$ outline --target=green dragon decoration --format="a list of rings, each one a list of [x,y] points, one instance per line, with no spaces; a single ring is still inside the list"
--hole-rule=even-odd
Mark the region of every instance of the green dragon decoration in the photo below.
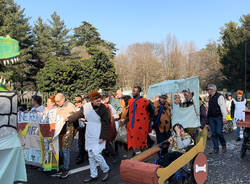
[[[19,59],[18,57],[20,53],[19,50],[19,45],[18,41],[8,36],[4,37],[0,36],[0,67],[3,67],[10,64],[14,64],[19,61]],[[10,81],[8,82],[2,77],[0,77],[0,91],[12,91],[13,89],[12,85],[11,85]]]
[[[18,181],[27,183],[27,176],[22,148],[18,135],[17,131],[18,123],[17,125],[18,113],[18,98],[16,93],[11,85],[10,81],[8,81],[2,77],[0,77],[0,143],[1,155],[0,162],[3,166],[0,173],[0,183],[17,183],[14,181]],[[19,46],[18,41],[7,36],[8,37],[0,37],[0,67],[1,71],[4,71],[6,65],[14,64],[18,61],[19,51]],[[4,167],[9,166],[11,167]]]

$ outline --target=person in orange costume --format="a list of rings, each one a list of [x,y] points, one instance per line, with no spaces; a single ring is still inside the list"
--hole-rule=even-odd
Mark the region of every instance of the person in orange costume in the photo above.
[[[147,139],[150,121],[151,117],[154,115],[154,111],[152,105],[151,105],[149,100],[140,96],[141,89],[142,88],[138,86],[134,87],[132,94],[134,98],[130,99],[128,104],[129,106],[129,110],[127,116],[126,123],[127,121],[127,130],[128,148],[130,153],[130,157],[134,155],[136,149],[140,150],[144,150],[147,146]]]

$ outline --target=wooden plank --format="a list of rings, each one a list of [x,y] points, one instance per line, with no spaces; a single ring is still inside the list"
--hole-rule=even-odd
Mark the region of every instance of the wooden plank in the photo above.
[[[243,122],[239,122],[238,121],[237,126],[241,127],[245,127],[250,128],[250,122],[245,122],[241,121]]]
[[[129,160],[132,160],[143,161],[148,158],[150,157],[159,151],[160,151],[160,149],[159,145],[156,145],[151,148],[145,151],[138,155],[137,155],[134,157]]]
[[[146,163],[134,160],[124,160],[121,162],[120,169],[120,176],[122,179],[122,180],[127,182],[131,184],[157,184],[158,182],[158,177],[156,173],[157,169],[161,166],[149,163]]]

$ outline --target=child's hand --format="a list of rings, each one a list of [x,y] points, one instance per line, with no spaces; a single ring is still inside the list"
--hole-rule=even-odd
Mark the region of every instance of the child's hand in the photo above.
[[[173,143],[173,138],[171,136],[168,140],[168,141],[170,144],[171,146]]]
[[[180,131],[180,129],[177,125],[175,128],[176,135],[179,136],[180,136],[181,129]]]

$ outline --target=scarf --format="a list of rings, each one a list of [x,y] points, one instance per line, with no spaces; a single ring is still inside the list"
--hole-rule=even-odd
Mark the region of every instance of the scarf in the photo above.
[[[163,111],[163,107],[164,106],[160,105],[158,114],[156,118],[156,119],[153,124],[153,128],[156,128],[160,120],[161,115]]]
[[[135,127],[134,126],[135,115],[136,109],[136,104],[137,100],[138,100],[143,97],[140,96],[138,97],[134,100],[133,105],[132,117],[131,128]]]

